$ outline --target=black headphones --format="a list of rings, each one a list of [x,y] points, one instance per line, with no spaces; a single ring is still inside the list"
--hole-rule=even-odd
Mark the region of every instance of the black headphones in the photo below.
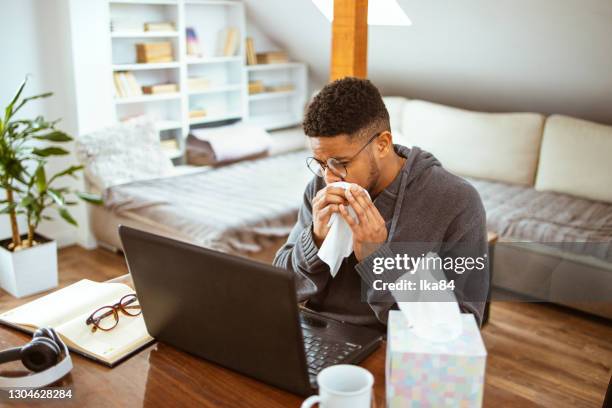
[[[50,384],[58,380],[67,374],[72,368],[72,363],[67,346],[63,342],[53,328],[39,328],[33,335],[33,340],[23,346],[10,349],[0,352],[0,364],[20,360],[26,368],[34,373],[23,377],[0,377],[0,388],[12,388],[16,387],[27,388],[39,388]]]

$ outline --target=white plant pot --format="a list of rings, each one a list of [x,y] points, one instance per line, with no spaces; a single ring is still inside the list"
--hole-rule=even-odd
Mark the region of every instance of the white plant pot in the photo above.
[[[0,245],[0,286],[12,295],[16,297],[22,297],[47,290],[58,286],[57,246],[56,241],[51,240],[36,234],[35,239],[40,243],[33,247],[13,252]]]

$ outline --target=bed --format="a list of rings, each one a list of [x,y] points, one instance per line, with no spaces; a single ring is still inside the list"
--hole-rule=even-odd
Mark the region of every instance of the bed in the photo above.
[[[104,206],[92,209],[91,222],[94,235],[103,245],[116,249],[121,248],[117,233],[117,225],[123,224],[132,226],[230,253],[266,260],[271,260],[274,252],[284,241],[295,223],[304,188],[312,176],[305,165],[306,150],[258,159],[215,169],[209,168],[186,174],[127,183],[107,188],[104,192]]]
[[[116,158],[118,150],[108,146],[111,132],[104,130],[104,143],[81,139],[78,148],[80,158],[86,167],[85,175],[91,190],[100,192],[104,199],[104,206],[91,206],[90,227],[99,245],[114,250],[122,250],[116,227],[123,224],[222,251],[265,261],[271,261],[276,251],[284,242],[295,222],[306,184],[313,177],[304,163],[309,152],[304,148],[304,136],[299,127],[272,133],[273,138],[278,141],[270,149],[270,156],[255,160],[248,160],[221,167],[178,167],[155,174],[160,165],[153,166],[150,162],[157,160],[155,150],[142,154],[140,149],[129,157]],[[101,172],[95,162],[101,162],[106,150],[110,150],[112,166],[107,158],[100,165],[105,173],[118,173],[117,167],[122,167],[121,174],[112,176],[116,179],[106,185],[92,176],[94,171]],[[123,173],[133,171],[130,164],[136,160],[150,167],[135,175]],[[125,155],[122,149],[118,156]],[[138,131],[134,137],[141,137]]]

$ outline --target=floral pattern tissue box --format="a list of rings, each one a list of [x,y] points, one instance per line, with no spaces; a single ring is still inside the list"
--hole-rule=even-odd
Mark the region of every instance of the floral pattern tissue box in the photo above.
[[[448,342],[434,342],[422,339],[416,335],[400,311],[389,311],[386,363],[386,399],[388,408],[429,407],[478,407],[482,405],[486,357],[487,353],[474,317],[470,314],[462,314],[462,332],[457,338]]]

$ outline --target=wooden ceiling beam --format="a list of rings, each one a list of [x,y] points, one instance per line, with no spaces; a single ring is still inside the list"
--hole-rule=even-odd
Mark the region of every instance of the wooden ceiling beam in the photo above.
[[[330,82],[347,76],[363,78],[367,78],[367,53],[368,31],[367,19],[368,11],[368,0],[334,0],[334,18],[332,24],[332,49],[330,73]]]

